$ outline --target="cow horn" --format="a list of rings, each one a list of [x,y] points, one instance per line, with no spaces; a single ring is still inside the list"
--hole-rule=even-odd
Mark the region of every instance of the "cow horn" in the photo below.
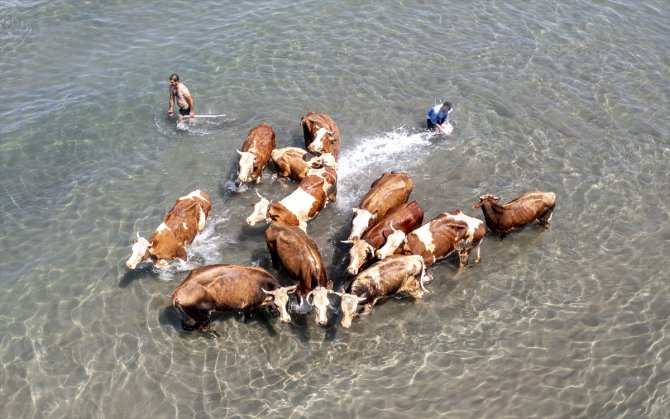
[[[259,190],[255,190],[255,191],[257,195],[260,199],[264,199],[266,198],[262,197],[258,191]]]
[[[354,240],[342,240],[341,243],[346,244],[350,244],[354,243]]]
[[[275,296],[273,295],[275,295],[275,291],[268,291],[261,287],[261,290],[266,294]]]
[[[241,157],[243,154],[240,150],[236,150],[236,151]]]
[[[310,297],[311,295],[313,299],[313,291],[310,291],[306,296],[306,300],[308,304],[312,305],[312,303],[310,301]]]
[[[297,287],[297,285],[295,285],[287,287],[287,291],[288,293],[292,293],[296,291]]]

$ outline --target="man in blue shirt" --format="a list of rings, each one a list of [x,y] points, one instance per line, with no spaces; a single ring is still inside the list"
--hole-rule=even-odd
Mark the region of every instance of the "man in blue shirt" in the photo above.
[[[453,130],[453,126],[449,122],[449,114],[452,110],[452,106],[451,102],[447,101],[441,105],[439,104],[434,106],[429,109],[426,115],[427,121],[427,127],[429,130],[438,129],[442,132],[448,135]]]

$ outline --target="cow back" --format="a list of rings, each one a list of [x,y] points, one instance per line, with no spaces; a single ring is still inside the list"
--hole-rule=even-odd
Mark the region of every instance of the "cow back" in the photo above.
[[[259,306],[265,301],[266,296],[262,289],[269,291],[277,289],[281,286],[273,275],[261,268],[247,266],[225,265],[212,265],[193,270],[178,286],[172,294],[173,305],[176,301],[183,306],[191,306],[204,307],[214,310],[239,309],[247,309]]]
[[[406,202],[412,192],[413,186],[413,181],[409,178],[409,174],[404,171],[402,172],[386,172],[379,178],[373,182],[370,189],[360,201],[358,208],[364,209],[372,213],[377,212],[377,218],[381,219],[391,208]]]
[[[365,240],[376,250],[384,245],[388,236],[393,233],[393,229],[400,230],[407,234],[422,225],[424,213],[415,200],[411,202],[398,205],[390,209],[381,220],[376,223],[368,230],[363,234],[362,239]]]
[[[252,174],[255,178],[261,175],[262,171],[267,165],[270,159],[271,153],[275,146],[275,133],[270,124],[263,123],[258,126],[250,130],[243,144],[242,149],[243,152],[251,152],[256,158],[253,169]]]
[[[318,286],[327,286],[326,272],[320,252],[315,241],[297,226],[287,225],[277,222],[271,222],[266,232],[266,243],[273,259],[273,265],[279,264],[289,276],[298,283],[297,294],[302,296]]]
[[[380,297],[394,294],[398,292],[407,278],[419,274],[407,261],[407,257],[403,255],[393,255],[377,262],[367,269],[356,276],[349,288],[349,293],[368,298],[363,303],[371,302]]]
[[[468,225],[466,222],[455,220],[447,214],[440,214],[423,226],[408,234],[403,249],[403,254],[413,254],[423,256],[426,266],[430,266],[437,261],[448,256],[456,250],[456,245],[465,238],[468,230]]]

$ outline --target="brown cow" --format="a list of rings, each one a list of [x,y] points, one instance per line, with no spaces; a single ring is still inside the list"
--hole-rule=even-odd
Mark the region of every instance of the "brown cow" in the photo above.
[[[351,241],[346,241],[352,243],[350,251],[350,263],[347,270],[350,275],[356,275],[365,262],[375,257],[375,252],[383,246],[386,242],[388,237],[396,230],[402,231],[407,234],[422,225],[424,213],[415,200],[411,202],[398,205],[387,212],[385,216],[364,233],[361,238],[355,238]]]
[[[188,195],[180,197],[165,217],[160,225],[148,241],[137,233],[137,239],[133,240],[131,257],[127,260],[126,265],[129,269],[134,269],[142,260],[150,259],[156,268],[164,268],[170,265],[169,260],[176,259],[187,260],[186,246],[193,241],[198,232],[203,231],[211,206],[211,201],[208,194],[198,189]]]
[[[245,221],[251,226],[262,220],[271,221],[279,221],[287,225],[296,225],[306,232],[306,222],[315,217],[325,206],[327,202],[336,200],[336,193],[337,173],[333,166],[335,162],[331,159],[323,159],[323,167],[316,169],[310,169],[295,191],[278,202],[271,202],[257,193],[261,200],[254,205],[254,211]]]
[[[421,227],[408,234],[405,239],[402,252],[406,254],[419,255],[423,257],[426,266],[430,266],[439,260],[447,257],[454,252],[458,250],[459,258],[459,268],[467,265],[471,251],[475,249],[477,253],[474,263],[480,263],[480,245],[485,236],[486,230],[483,221],[476,218],[470,217],[460,211],[452,211],[439,215]]]
[[[381,261],[377,262],[369,268],[357,275],[351,284],[348,293],[335,293],[341,297],[341,306],[342,314],[341,325],[345,328],[349,328],[354,317],[358,312],[360,305],[364,304],[364,314],[368,314],[379,299],[392,295],[405,292],[415,298],[422,298],[425,291],[424,282],[429,282],[432,278],[424,273],[426,268],[422,257],[415,255],[393,255]]]
[[[172,303],[180,318],[184,329],[189,330],[198,329],[202,331],[208,331],[212,311],[237,310],[249,311],[255,308],[274,304],[280,313],[281,322],[289,322],[291,319],[287,311],[288,293],[293,291],[296,287],[286,287],[282,288],[274,276],[263,269],[257,267],[228,265],[218,264],[194,269],[189,274],[177,287],[172,294]]]
[[[322,258],[315,241],[297,226],[287,225],[277,222],[271,222],[266,231],[266,243],[272,258],[272,264],[274,269],[282,268],[293,280],[298,281],[296,295],[302,298],[313,289],[319,286],[329,286]]]
[[[386,172],[379,178],[373,182],[370,189],[362,199],[357,208],[353,208],[354,216],[352,220],[352,229],[348,239],[352,240],[357,237],[361,237],[364,232],[373,225],[374,220],[383,218],[386,213],[391,208],[406,202],[413,189],[413,183],[406,171],[401,172]]]
[[[242,146],[242,151],[236,150],[240,155],[239,169],[237,174],[236,185],[238,186],[242,183],[254,181],[255,180],[257,184],[261,182],[262,176],[262,172],[268,163],[272,152],[275,146],[275,133],[270,124],[264,123],[250,130]]]
[[[326,153],[330,153],[334,156],[335,160],[339,160],[340,142],[340,133],[338,128],[334,121],[327,114],[313,112],[309,112],[301,118],[301,123],[303,131],[306,148],[311,152],[317,154]]]
[[[485,218],[486,224],[489,230],[495,233],[507,234],[515,228],[527,225],[537,220],[546,230],[549,227],[556,201],[556,195],[552,192],[546,192],[535,191],[528,192],[503,205],[498,204],[500,198],[490,194],[486,194],[479,197],[480,202],[473,204],[473,208],[481,208]]]

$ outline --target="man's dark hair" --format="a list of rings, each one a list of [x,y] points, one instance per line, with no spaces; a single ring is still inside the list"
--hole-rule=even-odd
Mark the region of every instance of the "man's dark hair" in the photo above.
[[[449,101],[445,101],[447,102],[444,102],[443,106],[447,107],[449,111],[452,107],[452,103]]]
[[[171,74],[170,79],[172,81],[179,81],[179,77],[176,73],[172,73],[174,74]]]

